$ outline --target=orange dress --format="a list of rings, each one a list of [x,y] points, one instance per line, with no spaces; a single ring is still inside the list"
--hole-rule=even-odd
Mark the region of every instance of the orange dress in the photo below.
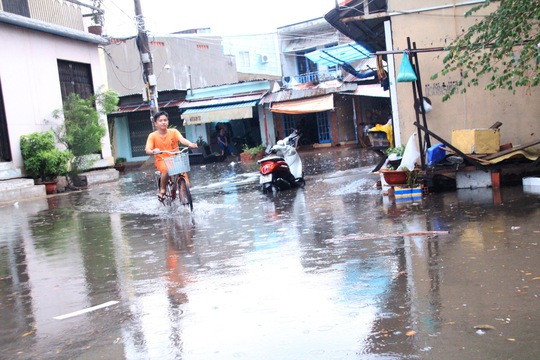
[[[174,152],[179,150],[178,144],[180,140],[180,132],[175,129],[167,129],[167,136],[161,136],[158,131],[152,132],[148,137],[146,145],[146,148],[153,149],[157,148],[161,150]],[[162,173],[166,173],[167,169],[165,163],[161,160],[165,157],[173,156],[170,154],[165,153],[163,154],[155,154],[155,165],[158,170]]]

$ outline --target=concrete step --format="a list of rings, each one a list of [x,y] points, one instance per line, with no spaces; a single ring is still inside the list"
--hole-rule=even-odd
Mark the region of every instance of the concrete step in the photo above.
[[[14,166],[12,162],[0,162],[0,180],[6,180],[19,178],[22,176],[21,169]]]
[[[18,179],[0,180],[0,203],[13,202],[25,200],[40,197],[47,197],[45,185],[35,185],[33,179],[17,178]],[[119,172],[115,169],[105,169],[101,170],[94,170],[80,174],[81,183],[75,185],[78,186],[89,187],[93,185],[116,181],[119,179]],[[63,177],[59,178],[59,187],[65,187],[65,181]]]
[[[119,178],[119,173],[115,168],[111,169],[95,170],[79,174],[79,180],[82,182],[79,184],[75,184],[78,186],[84,186],[84,187],[102,183],[117,181]]]
[[[0,181],[0,203],[13,202],[46,196],[45,185],[34,185],[34,180],[30,179],[18,178],[20,179],[16,179],[4,180]]]

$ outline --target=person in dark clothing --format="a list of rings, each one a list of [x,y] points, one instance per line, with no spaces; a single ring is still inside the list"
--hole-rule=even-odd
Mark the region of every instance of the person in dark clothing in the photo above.
[[[223,156],[229,154],[233,155],[234,156],[238,156],[235,152],[235,150],[231,143],[229,143],[229,142],[226,135],[225,134],[225,130],[222,126],[219,130],[217,137],[217,142],[219,147],[220,147],[222,157]]]

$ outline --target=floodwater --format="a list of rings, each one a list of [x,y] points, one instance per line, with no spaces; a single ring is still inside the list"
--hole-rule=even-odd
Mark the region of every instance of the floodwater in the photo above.
[[[379,177],[369,173],[377,159],[356,150],[342,150],[323,155],[316,152],[302,154],[306,175],[306,187],[270,195],[261,194],[255,165],[223,163],[192,167],[191,175],[194,211],[179,207],[166,208],[157,202],[150,169],[123,175],[117,183],[99,185],[82,192],[0,206],[3,228],[0,243],[0,358],[5,359],[453,359],[540,359],[540,260],[540,194],[519,187],[471,190],[425,195],[421,201],[398,201],[383,195],[374,185]]]

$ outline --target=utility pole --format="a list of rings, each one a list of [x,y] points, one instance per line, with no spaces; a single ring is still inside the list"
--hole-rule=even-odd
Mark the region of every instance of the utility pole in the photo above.
[[[153,72],[153,61],[148,40],[148,36],[146,32],[144,19],[140,3],[140,0],[134,0],[135,9],[138,32],[136,43],[140,54],[140,58],[143,65],[143,80],[145,84],[145,87],[143,95],[143,99],[149,103],[151,119],[150,120],[153,126],[152,116],[159,111],[158,103],[157,82],[156,76]]]

